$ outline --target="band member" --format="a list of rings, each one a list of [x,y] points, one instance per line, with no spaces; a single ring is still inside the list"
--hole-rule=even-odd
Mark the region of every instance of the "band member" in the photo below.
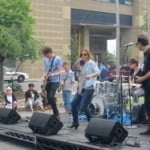
[[[133,88],[133,92],[132,93],[135,100],[137,102],[138,97],[145,95],[144,94],[143,88],[141,86],[139,87],[135,87],[136,85],[134,79],[135,81],[136,77],[138,77],[142,76],[142,70],[139,66],[139,64],[137,60],[135,59],[131,59],[129,62],[129,67],[131,71],[130,75],[131,77],[130,81],[131,79],[131,85]]]
[[[46,83],[46,90],[48,103],[51,105],[54,115],[59,118],[59,113],[56,103],[56,97],[55,99],[56,90],[58,89],[60,81],[60,76],[62,69],[62,60],[60,56],[56,56],[52,49],[49,47],[44,47],[42,51],[43,53],[44,58],[45,56],[44,60],[45,74],[46,75],[44,75]]]
[[[135,76],[141,76],[142,74],[142,70],[139,66],[139,64],[137,60],[135,59],[131,59],[129,62],[129,67],[131,71],[130,75],[131,73],[131,79],[133,83],[135,81],[133,80],[137,77]]]
[[[64,71],[65,71],[62,75],[61,83],[62,89],[62,93],[64,104],[65,109],[68,114],[71,114],[71,107],[72,97],[73,85],[75,81],[75,79],[73,71],[72,71],[69,63],[68,62],[64,62],[63,65]]]
[[[44,110],[48,110],[49,109],[48,104],[46,93],[45,88],[45,87],[42,83],[41,87],[41,91],[40,94],[42,101],[44,109]]]
[[[7,87],[5,90],[4,96],[5,104],[5,108],[16,109],[17,109],[17,100],[15,96],[12,91],[12,88],[11,87]]]
[[[73,122],[70,128],[74,128],[77,129],[79,125],[78,116],[79,109],[82,112],[84,112],[86,116],[88,121],[90,121],[91,117],[88,107],[88,106],[91,102],[93,96],[94,90],[94,85],[98,75],[100,74],[99,69],[95,62],[93,61],[93,57],[89,50],[83,49],[80,54],[80,59],[75,63],[81,71],[81,72],[79,76],[79,85],[78,90],[72,102],[72,108]]]
[[[149,118],[150,118],[150,48],[149,44],[148,37],[144,35],[140,35],[139,37],[138,35],[137,42],[137,46],[139,49],[139,50],[144,52],[144,59],[143,74],[141,77],[136,77],[136,82],[141,83],[142,83],[142,88],[144,89],[145,95],[145,100],[144,104],[146,112]],[[144,132],[143,132],[139,134],[146,135],[150,135],[150,125],[148,129],[148,130]]]

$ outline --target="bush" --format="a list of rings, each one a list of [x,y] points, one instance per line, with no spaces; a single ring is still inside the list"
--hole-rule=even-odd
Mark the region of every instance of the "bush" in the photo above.
[[[10,86],[13,90],[14,91],[21,91],[22,89],[22,88],[21,84],[17,82],[13,82],[13,83],[14,84],[10,83],[7,85]]]

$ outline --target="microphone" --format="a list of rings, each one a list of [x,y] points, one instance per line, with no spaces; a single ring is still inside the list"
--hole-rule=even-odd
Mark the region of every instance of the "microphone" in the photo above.
[[[134,42],[130,42],[126,44],[123,46],[127,47],[131,46],[135,44]]]
[[[78,64],[79,66],[81,59],[82,61],[82,58],[78,58],[80,59],[76,59],[78,60],[74,63],[73,68],[77,67]]]
[[[82,58],[79,58],[75,63],[73,66],[73,68],[76,67],[82,66],[86,63],[85,62]]]

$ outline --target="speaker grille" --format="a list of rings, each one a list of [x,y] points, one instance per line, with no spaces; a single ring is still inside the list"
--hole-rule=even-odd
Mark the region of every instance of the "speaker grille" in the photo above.
[[[127,137],[128,133],[124,128],[119,122],[115,122],[115,121],[101,119],[97,118],[93,118],[89,123],[85,131],[85,135],[88,139],[91,142],[95,142],[103,144],[108,144],[119,143],[123,142],[123,140]]]
[[[51,115],[39,112],[35,112],[32,116],[30,122],[29,121],[29,126],[35,134],[36,133],[47,135],[52,135],[57,134],[57,133],[63,126],[62,122],[61,122],[53,115]]]
[[[14,109],[0,108],[0,122],[4,124],[14,124],[18,122],[21,118],[21,117]]]

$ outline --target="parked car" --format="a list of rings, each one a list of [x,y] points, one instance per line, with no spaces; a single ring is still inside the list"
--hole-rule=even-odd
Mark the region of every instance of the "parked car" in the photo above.
[[[4,81],[9,81],[14,80],[20,82],[25,82],[23,81],[29,79],[29,75],[26,73],[22,72],[18,72],[14,71],[14,69],[13,68],[3,67],[4,71]]]

